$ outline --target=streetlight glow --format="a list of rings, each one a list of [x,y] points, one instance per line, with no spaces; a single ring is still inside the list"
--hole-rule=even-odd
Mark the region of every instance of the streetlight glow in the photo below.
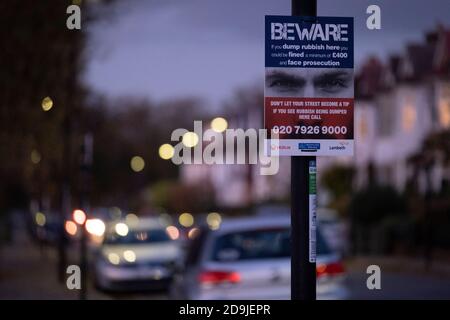
[[[145,165],[145,162],[143,158],[139,156],[135,156],[131,159],[130,163],[131,169],[135,172],[140,172],[144,169]]]
[[[194,217],[189,213],[182,213],[179,217],[179,222],[182,226],[187,227],[191,227],[194,223]]]
[[[51,98],[49,97],[45,97],[42,101],[41,105],[43,110],[44,111],[46,112],[50,110],[53,106],[53,102]]]

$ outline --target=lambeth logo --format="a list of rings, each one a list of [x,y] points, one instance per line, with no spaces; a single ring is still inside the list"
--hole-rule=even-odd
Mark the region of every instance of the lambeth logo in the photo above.
[[[344,150],[347,148],[344,146],[331,146],[330,145],[329,150]]]

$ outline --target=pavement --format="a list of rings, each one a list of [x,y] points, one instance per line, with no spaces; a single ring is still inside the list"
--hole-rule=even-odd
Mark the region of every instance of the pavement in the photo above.
[[[434,276],[422,276],[415,274],[406,274],[387,272],[382,272],[381,281],[381,290],[369,290],[366,285],[367,275],[363,273],[359,273],[351,272],[347,280],[347,284],[351,291],[351,299],[362,300],[444,300],[450,300],[450,279],[446,278],[444,279]]]
[[[79,291],[68,289],[65,282],[62,283],[58,281],[57,270],[57,259],[55,247],[34,244],[26,235],[22,233],[16,236],[13,243],[6,246],[0,247],[0,300],[13,300],[17,299],[22,300],[74,300],[79,299]],[[161,299],[166,298],[164,294],[160,292],[143,293],[109,294],[98,291],[92,286],[92,281],[88,281],[87,294],[87,299],[98,300],[123,299]],[[70,264],[77,264],[78,258],[78,250],[75,248],[68,248],[68,255]]]
[[[366,300],[379,299],[396,300],[400,299],[415,300],[427,300],[431,299],[440,300],[450,300],[450,265],[449,254],[446,252],[436,252],[431,263],[427,264],[425,260],[422,256],[410,257],[412,256],[361,256],[350,259],[346,262],[346,268],[348,271],[347,285],[350,289],[352,299],[361,299]],[[367,267],[371,265],[376,265],[380,267],[381,275],[381,290],[368,290],[366,283],[368,276]]]

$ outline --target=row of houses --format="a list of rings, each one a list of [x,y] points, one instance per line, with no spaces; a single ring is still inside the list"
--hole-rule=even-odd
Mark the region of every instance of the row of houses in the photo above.
[[[355,78],[355,132],[356,148],[355,157],[351,160],[357,169],[356,186],[361,187],[369,183],[371,171],[367,169],[372,166],[378,183],[391,185],[402,192],[413,178],[419,178],[419,187],[423,190],[427,188],[424,173],[415,171],[409,160],[422,150],[423,142],[430,134],[450,129],[450,32],[440,27],[437,31],[428,33],[422,43],[409,44],[402,55],[391,56],[385,64],[374,58],[369,59]],[[450,179],[450,174],[442,159],[432,167],[432,187],[437,190],[445,179]],[[419,174],[419,177],[412,176]]]
[[[385,62],[375,57],[368,59],[357,71],[355,78],[355,157],[322,157],[318,159],[318,173],[324,172],[328,168],[337,164],[352,166],[356,169],[355,188],[363,188],[375,177],[378,183],[390,185],[401,191],[405,189],[412,176],[419,174],[409,163],[409,159],[421,150],[424,139],[432,133],[450,129],[450,31],[440,27],[426,35],[424,41],[407,45],[403,53],[389,57]],[[259,165],[184,165],[181,169],[181,183],[206,183],[214,189],[218,207],[240,207],[272,200],[281,200],[288,197],[290,189],[290,157],[280,157],[280,172],[273,176],[264,176],[259,174]],[[231,128],[262,128],[263,119],[262,94],[253,94],[240,101],[245,104],[231,109],[226,115]],[[450,170],[443,161],[434,164],[431,175],[433,187],[437,190],[445,179],[450,180]],[[326,190],[321,190],[319,202],[325,206],[328,198]],[[426,188],[425,177],[418,177],[421,188]]]

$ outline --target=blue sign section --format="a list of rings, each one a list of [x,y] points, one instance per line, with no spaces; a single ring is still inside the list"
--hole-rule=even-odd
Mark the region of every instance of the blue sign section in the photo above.
[[[354,64],[353,40],[353,17],[317,17],[295,16],[266,16],[265,19],[265,67],[308,68],[353,68]]]
[[[307,151],[316,151],[320,149],[320,143],[299,143],[298,147],[300,150]]]

